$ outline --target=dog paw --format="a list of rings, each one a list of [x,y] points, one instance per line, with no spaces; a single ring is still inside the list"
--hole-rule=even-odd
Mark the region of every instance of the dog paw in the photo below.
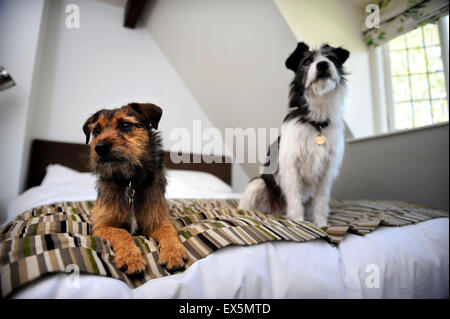
[[[171,274],[175,272],[179,271],[183,269],[188,259],[185,249],[183,245],[177,241],[173,243],[169,244],[161,245],[159,251],[159,259],[158,263],[166,269]]]
[[[326,226],[327,224],[327,218],[322,216],[314,216],[313,219],[313,223],[319,227],[320,228],[322,228]]]
[[[296,209],[289,208],[286,213],[287,217],[297,222],[303,222],[304,220],[304,212],[303,208],[300,209],[296,208]]]
[[[129,275],[134,274],[141,273],[145,271],[146,265],[145,260],[140,251],[133,250],[131,251],[127,251],[116,253],[115,259],[114,261],[117,268],[122,271]]]

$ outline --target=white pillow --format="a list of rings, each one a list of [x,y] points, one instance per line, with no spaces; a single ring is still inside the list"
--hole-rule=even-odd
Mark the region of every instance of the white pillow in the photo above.
[[[96,182],[96,178],[93,174],[88,172],[82,173],[62,165],[56,164],[49,164],[46,169],[46,174],[41,184],[43,186],[73,186],[87,188],[91,189],[95,189]]]
[[[185,197],[191,197],[196,195],[219,194],[229,194],[233,192],[232,188],[227,184],[217,177],[209,173],[196,171],[184,170],[178,170],[168,169],[166,172],[168,183],[166,190],[166,194],[168,198]]]
[[[178,170],[168,169],[166,172],[168,183],[166,190],[166,195],[170,198],[176,198],[191,197],[196,195],[201,196],[217,194],[229,194],[233,192],[230,186],[212,174],[202,172],[186,170]],[[46,170],[46,174],[41,184],[43,186],[47,186],[51,187],[58,186],[64,186],[68,187],[72,186],[78,188],[95,189],[96,181],[96,177],[90,173],[82,173],[64,166],[57,164],[52,164],[47,166]]]

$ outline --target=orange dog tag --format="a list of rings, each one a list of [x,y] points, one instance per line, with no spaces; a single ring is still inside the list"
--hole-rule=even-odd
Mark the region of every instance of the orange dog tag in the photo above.
[[[326,137],[322,135],[318,135],[315,139],[316,144],[321,145],[323,145],[326,141]]]

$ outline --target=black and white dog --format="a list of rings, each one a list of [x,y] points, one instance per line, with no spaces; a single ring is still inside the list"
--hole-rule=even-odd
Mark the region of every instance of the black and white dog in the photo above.
[[[310,50],[306,44],[301,42],[286,61],[286,67],[295,72],[295,77],[291,84],[290,92],[289,111],[282,123],[281,134],[278,140],[278,170],[273,174],[263,174],[249,183],[245,190],[239,205],[241,209],[254,210],[265,213],[284,213],[292,219],[303,221],[305,216],[305,210],[312,215],[312,222],[321,227],[326,225],[329,208],[328,204],[333,181],[338,175],[344,152],[344,129],[343,114],[346,89],[343,65],[349,56],[349,52],[342,48],[335,48],[325,44],[321,46],[319,50]]]

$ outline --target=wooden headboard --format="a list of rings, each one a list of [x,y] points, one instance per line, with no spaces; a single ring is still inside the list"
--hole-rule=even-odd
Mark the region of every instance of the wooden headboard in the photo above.
[[[25,189],[40,185],[45,175],[46,167],[50,164],[59,164],[76,170],[82,172],[88,172],[89,145],[73,143],[38,140],[34,140],[31,149]],[[203,155],[200,163],[193,163],[193,154],[190,154],[190,163],[173,163],[170,159],[170,152],[164,151],[164,163],[166,168],[171,169],[193,170],[210,173],[216,176],[231,186],[231,163],[226,163],[225,157],[206,156],[207,161],[203,161],[206,155]]]

